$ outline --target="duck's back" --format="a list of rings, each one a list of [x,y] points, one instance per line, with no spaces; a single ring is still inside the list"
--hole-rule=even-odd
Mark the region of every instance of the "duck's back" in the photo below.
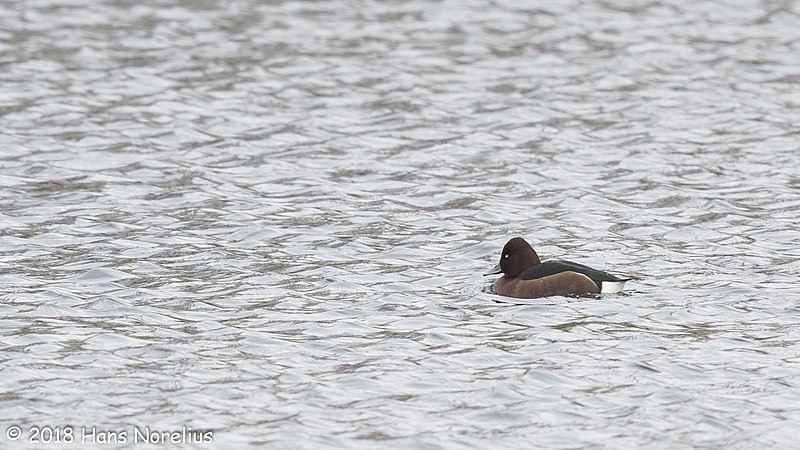
[[[522,273],[519,278],[523,280],[528,280],[541,278],[569,271],[579,273],[585,275],[598,285],[599,290],[603,288],[603,282],[611,282],[615,283],[628,281],[628,279],[619,278],[606,272],[595,269],[585,265],[563,260],[551,260],[536,265]]]

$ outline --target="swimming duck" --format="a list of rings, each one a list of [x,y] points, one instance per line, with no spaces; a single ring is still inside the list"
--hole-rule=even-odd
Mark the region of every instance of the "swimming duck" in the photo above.
[[[553,260],[542,263],[533,248],[523,238],[515,237],[507,242],[502,251],[499,264],[483,275],[505,274],[494,283],[493,292],[500,295],[518,298],[535,298],[553,296],[583,296],[601,293],[621,293],[625,284],[631,278],[622,278],[573,262],[561,260]]]

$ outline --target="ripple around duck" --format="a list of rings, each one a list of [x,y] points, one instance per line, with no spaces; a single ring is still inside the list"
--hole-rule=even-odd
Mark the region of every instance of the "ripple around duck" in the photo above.
[[[535,7],[514,1],[488,6],[484,2],[306,3],[78,3],[46,0],[8,3],[0,10],[0,58],[2,70],[0,158],[0,419],[8,425],[71,425],[130,431],[134,427],[214,429],[214,448],[407,448],[544,447],[794,447],[793,425],[798,419],[798,248],[796,48],[798,12],[788,6],[743,1],[726,8],[713,3],[633,4],[572,1]],[[567,258],[633,276],[626,294],[598,298],[517,300],[494,297],[480,273],[495,263],[502,244],[515,234],[528,238],[543,258]]]

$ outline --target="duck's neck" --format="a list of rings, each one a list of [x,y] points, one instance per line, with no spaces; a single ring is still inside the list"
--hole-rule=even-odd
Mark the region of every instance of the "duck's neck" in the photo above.
[[[505,273],[508,278],[517,278],[524,272],[540,263],[540,259],[536,253],[531,247],[528,250],[518,255],[517,259],[514,263],[512,270]]]

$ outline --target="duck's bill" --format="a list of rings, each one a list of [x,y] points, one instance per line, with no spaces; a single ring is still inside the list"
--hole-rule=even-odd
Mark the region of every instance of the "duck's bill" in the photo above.
[[[485,276],[486,276],[498,274],[502,273],[502,270],[499,264],[497,264],[491,269],[487,272],[482,275]]]

